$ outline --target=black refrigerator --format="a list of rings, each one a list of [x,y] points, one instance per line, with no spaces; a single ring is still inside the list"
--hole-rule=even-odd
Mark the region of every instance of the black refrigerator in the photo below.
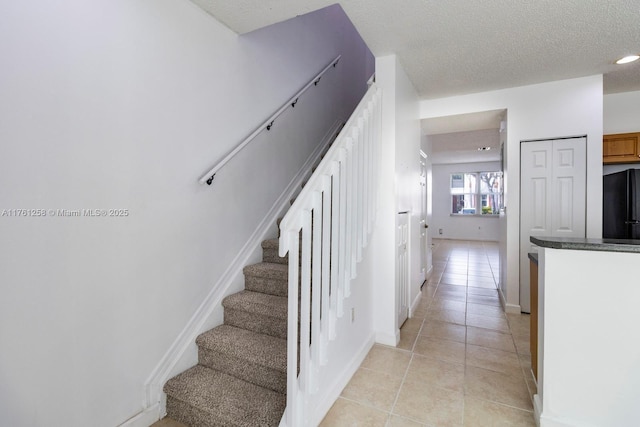
[[[603,238],[618,239],[640,239],[640,170],[633,169],[629,169],[625,171],[609,174],[603,176]]]

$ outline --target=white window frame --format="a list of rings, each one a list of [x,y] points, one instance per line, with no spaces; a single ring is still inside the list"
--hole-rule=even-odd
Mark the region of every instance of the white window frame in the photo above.
[[[503,203],[503,175],[502,171],[481,171],[477,172],[459,172],[450,174],[450,215],[468,217],[472,216],[479,217],[495,217],[499,216],[499,211],[502,207]],[[481,192],[481,175],[486,174],[493,174],[498,174],[501,178],[498,192]],[[462,192],[455,192],[453,184],[454,182],[454,177],[462,176],[463,187],[466,180],[464,175],[473,175],[475,178],[475,188],[469,189],[463,188]],[[483,209],[482,201],[484,196],[489,197],[498,194],[499,198],[498,206],[495,206],[492,213],[482,213]],[[460,196],[466,199],[473,198],[473,207],[467,208],[463,207],[454,212],[454,205]],[[474,213],[463,213],[462,209],[473,209]]]

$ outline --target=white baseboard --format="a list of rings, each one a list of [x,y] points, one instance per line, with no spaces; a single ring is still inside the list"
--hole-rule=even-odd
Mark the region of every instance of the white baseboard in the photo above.
[[[540,414],[540,422],[539,427],[580,427],[584,426],[584,422],[573,420],[564,419],[560,419],[556,417],[551,417]]]
[[[399,343],[400,339],[400,333],[399,328],[395,334],[383,332],[375,332],[375,342],[377,343],[394,347]]]
[[[418,306],[422,298],[422,292],[418,292],[417,296],[415,298],[410,307],[409,316],[409,317],[413,317],[413,315],[417,309]]]
[[[311,155],[273,205],[237,255],[217,282],[213,286],[201,304],[145,382],[145,408],[152,408],[158,405],[162,411],[163,392],[162,388],[168,379],[177,374],[174,369],[190,347],[195,350],[193,345],[197,336],[206,330],[205,326],[216,310],[222,310],[221,303],[222,299],[227,296],[232,285],[242,278],[243,269],[261,248],[261,242],[267,238],[278,218],[288,208],[291,198],[295,195],[314,164],[316,163],[343,123],[343,120],[336,120]]]
[[[430,265],[427,271],[425,280],[429,280],[431,277],[433,273],[434,269],[433,265]]]
[[[160,404],[158,403],[145,409],[141,412],[118,426],[119,427],[148,427],[159,420],[162,416],[161,411]]]
[[[513,314],[520,314],[521,312],[521,307],[520,305],[510,304],[506,304],[504,308],[506,313]]]
[[[521,312],[521,306],[519,305],[507,303],[506,299],[501,288],[498,288],[498,292],[500,299],[501,304],[505,312],[505,313],[514,314],[520,314]]]
[[[312,416],[310,425],[319,425],[340,395],[342,391],[358,369],[373,346],[374,344],[374,336],[372,333],[360,349],[356,352],[354,356],[342,371],[338,377],[334,379],[332,386],[328,387],[327,392],[322,395],[318,400],[320,403],[316,408]]]
[[[537,427],[540,427],[540,418],[542,410],[542,403],[539,394],[535,394],[533,397],[534,417]]]
[[[504,296],[502,288],[499,285],[498,287],[498,293],[500,301],[502,307],[505,311],[506,313],[506,306],[507,304],[505,296]]]

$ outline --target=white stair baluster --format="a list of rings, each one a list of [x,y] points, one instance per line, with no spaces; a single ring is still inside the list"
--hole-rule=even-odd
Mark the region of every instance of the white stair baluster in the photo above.
[[[336,337],[336,326],[338,313],[337,308],[339,280],[340,246],[340,236],[341,224],[340,220],[341,200],[341,168],[339,160],[340,156],[338,156],[338,160],[333,162],[332,167],[332,189],[331,212],[332,216],[330,266],[331,270],[330,291],[330,302],[329,306],[330,310],[329,319],[329,340],[334,340]]]
[[[321,336],[321,301],[322,279],[322,194],[318,191],[314,191],[312,195],[312,209],[313,214],[312,227],[312,254],[311,269],[312,273],[311,288],[311,332],[310,355],[311,359],[310,386],[310,393],[315,394],[318,388],[320,360]]]
[[[322,179],[322,266],[321,279],[322,283],[321,298],[320,343],[319,341],[320,350],[318,363],[323,366],[327,364],[327,350],[329,337],[330,288],[331,275],[330,266],[331,242],[332,217],[331,212],[332,193],[331,195],[331,175],[324,175]]]
[[[318,391],[323,367],[331,362],[328,358],[329,343],[340,333],[337,319],[344,316],[344,300],[350,296],[352,279],[356,277],[358,262],[362,259],[363,250],[370,241],[369,235],[373,229],[377,205],[378,164],[380,153],[380,92],[374,84],[369,90],[281,222],[280,256],[289,255],[288,270],[287,407],[281,425],[289,427],[305,427],[311,424],[312,411],[310,405],[316,404],[312,395]]]

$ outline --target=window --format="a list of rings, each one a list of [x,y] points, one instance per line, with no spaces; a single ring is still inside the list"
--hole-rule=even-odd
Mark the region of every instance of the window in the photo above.
[[[450,187],[451,195],[451,213],[462,215],[497,215],[502,205],[502,172],[478,172],[476,173],[456,173],[451,175],[451,183]]]

